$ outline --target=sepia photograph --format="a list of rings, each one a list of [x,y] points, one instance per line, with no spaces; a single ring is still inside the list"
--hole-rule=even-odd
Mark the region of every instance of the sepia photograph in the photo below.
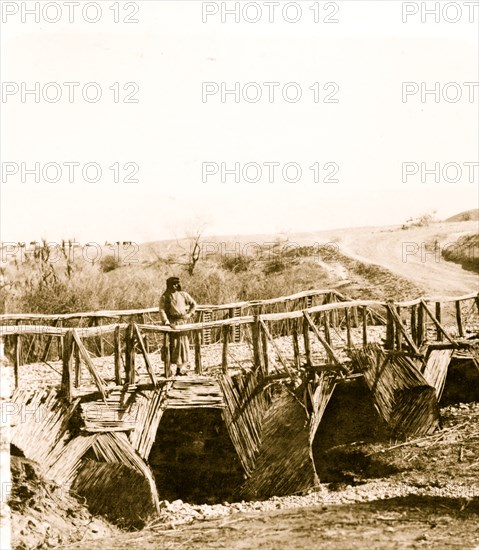
[[[0,0],[0,550],[261,550],[479,549],[479,0],[251,0]]]

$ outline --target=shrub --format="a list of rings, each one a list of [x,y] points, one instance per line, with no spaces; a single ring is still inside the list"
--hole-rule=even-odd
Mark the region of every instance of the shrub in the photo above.
[[[119,259],[112,255],[105,255],[100,261],[100,266],[101,270],[105,273],[107,273],[116,269],[121,265]]]

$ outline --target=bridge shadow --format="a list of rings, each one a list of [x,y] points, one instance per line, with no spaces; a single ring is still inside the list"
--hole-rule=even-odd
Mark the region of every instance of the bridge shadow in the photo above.
[[[154,444],[149,455],[148,462],[154,474],[160,499],[171,501],[179,499],[196,504],[208,503],[213,504],[231,500],[235,489],[244,481],[243,470],[219,409],[211,408],[192,408],[188,409],[169,409],[165,411],[159,426]]]
[[[354,483],[363,478],[385,477],[399,471],[380,458],[367,456],[365,451],[361,450],[361,446],[376,442],[388,440],[390,434],[386,425],[374,407],[370,391],[362,378],[358,378],[346,383],[337,385],[332,395],[316,433],[312,447],[315,466],[321,482],[341,482]]]

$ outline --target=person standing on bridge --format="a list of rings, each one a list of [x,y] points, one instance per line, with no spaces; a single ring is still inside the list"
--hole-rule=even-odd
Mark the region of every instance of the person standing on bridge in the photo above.
[[[159,308],[160,318],[163,324],[175,326],[185,324],[190,320],[196,309],[197,305],[195,301],[187,292],[182,291],[179,277],[169,277],[166,282],[166,291],[161,295]],[[189,366],[189,340],[187,334],[172,334],[170,344],[170,359],[171,363],[176,365],[176,375],[186,375],[185,371]]]

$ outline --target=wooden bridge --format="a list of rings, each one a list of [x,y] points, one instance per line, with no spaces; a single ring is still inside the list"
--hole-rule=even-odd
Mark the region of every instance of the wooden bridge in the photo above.
[[[175,328],[158,325],[158,309],[107,311],[44,316],[20,314],[0,316],[0,335],[12,360],[16,387],[7,411],[13,422],[12,443],[28,457],[41,463],[47,476],[85,496],[93,510],[136,521],[158,511],[164,475],[154,464],[154,454],[162,451],[161,421],[166,411],[182,411],[217,411],[236,457],[239,474],[233,496],[240,498],[262,498],[305,490],[318,483],[317,466],[322,456],[314,456],[315,439],[328,406],[342,384],[353,384],[371,404],[371,423],[380,423],[394,438],[430,434],[440,427],[439,403],[451,360],[472,362],[479,371],[479,296],[475,294],[453,298],[420,298],[405,302],[352,300],[333,290],[319,290],[271,300],[199,307],[193,323]],[[172,377],[168,353],[171,335],[189,333],[194,364],[187,377]]]

